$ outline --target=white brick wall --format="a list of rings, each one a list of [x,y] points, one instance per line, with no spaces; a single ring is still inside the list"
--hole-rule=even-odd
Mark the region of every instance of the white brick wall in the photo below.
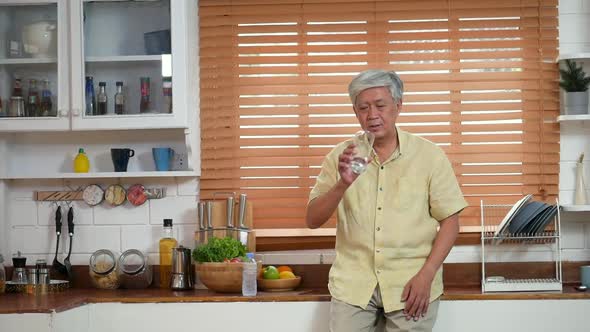
[[[75,265],[88,264],[89,256],[95,251],[102,248],[109,249],[118,254],[132,248],[141,250],[148,254],[152,263],[157,263],[158,241],[160,237],[163,218],[173,218],[175,235],[181,244],[192,248],[194,244],[193,235],[197,225],[196,203],[198,199],[198,183],[196,179],[174,179],[128,179],[120,184],[127,188],[132,184],[141,183],[150,188],[166,187],[166,198],[158,200],[148,200],[144,205],[136,207],[127,202],[120,207],[111,207],[105,202],[95,207],[90,207],[82,201],[73,202],[75,230],[73,241],[71,262]],[[32,201],[33,193],[38,190],[70,190],[93,183],[98,183],[104,188],[115,180],[85,182],[84,180],[61,180],[39,181],[25,180],[27,181],[13,181],[7,185],[7,211],[8,220],[3,225],[6,241],[1,247],[6,257],[6,264],[11,265],[10,257],[18,251],[27,257],[30,264],[40,257],[52,262],[56,243],[55,224],[56,203]],[[64,202],[62,206],[62,234],[60,238],[60,261],[64,260],[69,248],[69,239],[67,229],[67,207]]]

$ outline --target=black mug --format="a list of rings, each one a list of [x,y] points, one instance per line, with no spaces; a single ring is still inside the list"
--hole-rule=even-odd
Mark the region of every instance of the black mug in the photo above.
[[[113,148],[111,151],[111,155],[114,167],[115,172],[126,172],[129,160],[129,158],[134,156],[135,153],[133,149],[125,148],[116,148],[118,149]]]

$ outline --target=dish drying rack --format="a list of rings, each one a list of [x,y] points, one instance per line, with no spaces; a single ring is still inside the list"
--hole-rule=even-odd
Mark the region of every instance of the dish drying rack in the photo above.
[[[502,232],[497,234],[499,224],[514,205],[505,204],[487,205],[481,200],[481,240],[482,274],[482,293],[495,292],[552,291],[562,291],[561,235],[560,220],[560,208],[558,200],[556,200],[557,208],[557,212],[554,218],[541,233],[531,234],[524,234],[520,233],[514,234],[507,233]],[[501,276],[491,276],[486,273],[486,264],[489,264],[487,254],[491,247],[497,248],[503,244],[531,245],[538,244],[549,245],[555,266],[555,277],[524,278],[508,278]]]

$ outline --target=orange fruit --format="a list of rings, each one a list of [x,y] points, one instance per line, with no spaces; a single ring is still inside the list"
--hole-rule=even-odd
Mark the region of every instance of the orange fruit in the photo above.
[[[276,269],[280,272],[286,271],[293,272],[291,268],[288,266],[280,266]]]
[[[281,271],[279,275],[279,279],[291,279],[297,277],[292,273],[294,272],[288,271]]]

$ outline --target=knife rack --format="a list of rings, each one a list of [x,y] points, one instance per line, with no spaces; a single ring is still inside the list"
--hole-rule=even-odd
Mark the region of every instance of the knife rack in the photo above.
[[[551,291],[562,291],[563,286],[562,273],[561,244],[560,217],[560,204],[556,199],[557,212],[554,218],[542,232],[533,234],[522,233],[510,234],[504,234],[498,231],[500,221],[509,213],[513,205],[487,205],[481,200],[481,229],[482,293],[495,292]],[[532,245],[540,245],[547,248],[555,265],[554,271],[550,271],[545,275],[520,275],[516,272],[506,276],[495,275],[493,266],[489,265],[491,254],[502,255],[507,252],[523,246],[530,246]]]
[[[222,238],[227,236],[227,204],[225,200],[214,200],[212,203],[212,223],[213,229],[211,233],[213,237],[217,237]],[[244,218],[244,225],[249,229],[247,244],[248,252],[256,252],[256,239],[255,232],[253,228],[253,202],[247,200],[246,205],[246,212]],[[235,201],[234,206],[233,220],[234,232],[239,231],[239,223],[238,219],[239,213],[239,203]],[[195,240],[197,243],[200,241],[199,236],[201,230],[198,229],[195,233]],[[205,219],[204,224],[207,228],[207,222]]]

